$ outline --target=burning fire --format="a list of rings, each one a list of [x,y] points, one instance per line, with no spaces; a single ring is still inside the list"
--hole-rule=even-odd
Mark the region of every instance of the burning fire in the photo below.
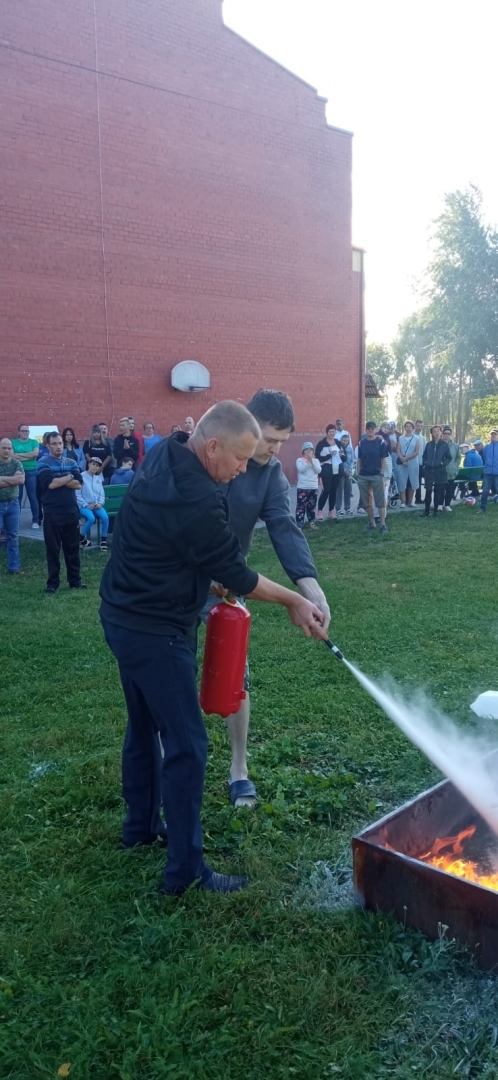
[[[477,826],[470,826],[455,836],[445,837],[436,839],[430,851],[419,858],[421,860],[458,877],[471,881],[489,889],[498,891],[498,873],[488,874],[480,874],[477,862],[457,857],[462,855],[464,841],[474,835]]]

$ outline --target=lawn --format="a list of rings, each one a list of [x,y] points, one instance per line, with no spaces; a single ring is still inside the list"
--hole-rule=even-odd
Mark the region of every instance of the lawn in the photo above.
[[[419,1078],[498,1077],[498,994],[495,978],[478,972],[463,951],[444,936],[434,944],[383,915],[364,914],[351,903],[350,834],[439,779],[439,773],[395,729],[323,645],[305,640],[279,609],[253,603],[251,771],[262,799],[258,811],[232,811],[227,804],[228,744],[222,720],[208,717],[210,744],[204,811],[207,859],[217,870],[250,872],[252,886],[231,898],[193,892],[177,900],[160,896],[158,889],[164,855],[160,848],[121,852],[120,750],[126,718],[115,664],[104,643],[97,615],[99,579],[105,556],[99,552],[84,553],[84,574],[89,590],[44,597],[44,545],[22,542],[23,579],[0,578],[3,621],[0,778],[1,852],[0,1074],[3,1080],[45,1080],[69,1073],[71,1080],[234,1080]],[[362,520],[326,523],[309,538],[333,613],[331,635],[349,659],[374,678],[389,673],[408,690],[422,686],[440,706],[462,724],[470,724],[469,704],[481,690],[496,688],[496,534],[498,515],[493,506],[485,518],[464,507],[427,521],[415,514],[391,515],[389,536],[366,536]],[[264,531],[257,532],[250,564],[269,576],[285,581]]]

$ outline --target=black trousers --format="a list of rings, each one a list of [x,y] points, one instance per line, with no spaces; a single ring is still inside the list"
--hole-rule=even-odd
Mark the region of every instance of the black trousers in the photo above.
[[[47,587],[58,588],[60,581],[60,552],[62,547],[66,568],[67,579],[70,587],[81,585],[79,543],[80,539],[78,514],[61,522],[49,516],[45,508],[43,520],[44,535],[48,573]]]
[[[455,495],[456,484],[455,480],[448,480],[445,486],[445,490],[444,503],[445,506],[450,506],[451,502]]]
[[[336,494],[340,478],[339,473],[334,474],[331,465],[324,465],[322,468],[321,477],[323,488],[318,501],[318,510],[321,512],[329,499],[329,511],[335,510]]]
[[[425,512],[430,513],[431,500],[433,491],[434,489],[434,512],[437,512],[439,505],[444,505],[446,483],[433,483],[426,480],[425,485]]]
[[[123,827],[123,841],[126,846],[150,842],[165,831],[161,816],[161,804],[166,818],[168,842],[167,864],[164,874],[164,885],[167,891],[182,891],[196,880],[206,881],[213,873],[204,861],[200,814],[202,803],[207,752],[207,735],[199,705],[196,683],[197,658],[184,636],[164,636],[120,628],[101,617],[107,643],[117,660],[128,713],[128,722],[122,757],[123,794],[129,809]],[[164,750],[164,758],[160,757],[159,732]]]

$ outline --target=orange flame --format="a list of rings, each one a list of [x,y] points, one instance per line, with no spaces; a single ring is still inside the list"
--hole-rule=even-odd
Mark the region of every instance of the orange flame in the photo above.
[[[476,826],[470,826],[455,836],[438,838],[428,853],[420,856],[420,860],[461,878],[475,883],[492,890],[498,891],[498,873],[490,874],[480,874],[477,862],[454,857],[463,854],[463,842],[475,834]]]

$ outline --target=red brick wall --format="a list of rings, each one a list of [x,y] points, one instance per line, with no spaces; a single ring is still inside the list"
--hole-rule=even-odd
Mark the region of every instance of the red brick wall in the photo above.
[[[223,26],[219,0],[94,0],[77,0],[2,0],[1,71],[3,108],[0,141],[2,252],[0,266],[2,329],[0,340],[0,431],[12,432],[20,421],[74,426],[82,436],[91,422],[105,420],[116,432],[119,416],[132,411],[139,423],[152,418],[161,431],[227,396],[246,401],[260,385],[286,390],[295,402],[298,432],[320,431],[331,416],[342,415],[348,428],[357,429],[359,418],[358,276],[351,268],[351,136],[326,126],[323,100],[308,86]],[[168,383],[172,366],[186,357],[199,360],[211,370],[211,391],[193,395],[173,391]]]

